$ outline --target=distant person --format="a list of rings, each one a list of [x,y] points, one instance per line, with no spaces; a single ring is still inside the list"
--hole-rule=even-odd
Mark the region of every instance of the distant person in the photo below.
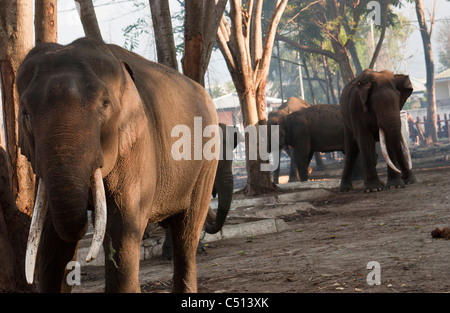
[[[419,145],[419,135],[416,122],[415,122],[410,113],[408,113],[407,116],[408,123],[410,136],[411,139],[416,146]]]

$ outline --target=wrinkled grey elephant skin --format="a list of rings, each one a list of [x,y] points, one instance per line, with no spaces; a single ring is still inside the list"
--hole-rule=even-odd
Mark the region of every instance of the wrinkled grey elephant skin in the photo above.
[[[411,82],[407,75],[398,75],[388,71],[377,72],[370,69],[367,69],[344,87],[340,100],[341,109],[345,127],[345,162],[342,174],[340,187],[340,191],[348,191],[352,189],[351,177],[356,157],[360,154],[364,173],[364,191],[377,191],[392,187],[403,187],[408,184],[416,181],[411,169],[409,153],[404,153],[403,149],[408,149],[407,144],[402,136],[401,129],[400,111],[413,90]],[[376,155],[375,144],[379,140],[381,146],[385,146],[387,151],[384,156],[388,164],[387,175],[387,181],[386,185],[379,180],[376,168]]]
[[[311,107],[311,104],[305,100],[294,97],[290,97],[287,102],[283,104],[276,110],[272,111],[268,113],[268,119],[267,123],[269,130],[271,125],[278,125],[281,118],[287,115],[300,110]],[[289,182],[293,182],[299,180],[297,168],[295,163],[295,159],[294,154],[292,147],[288,146],[281,147],[286,151],[290,158],[290,163]],[[273,179],[274,183],[279,184],[280,164],[278,164],[278,167],[274,170],[273,175]],[[279,156],[278,160],[280,160],[282,150],[279,149],[280,156]],[[316,155],[316,162],[318,159]],[[269,140],[271,138],[269,135]],[[320,158],[319,162],[322,160]]]
[[[77,243],[85,234],[87,227],[87,211],[94,208],[91,188],[91,176],[98,184],[98,168],[103,178],[107,208],[106,231],[103,244],[105,259],[105,292],[139,292],[140,288],[138,277],[141,240],[148,222],[163,222],[171,226],[174,249],[174,265],[173,288],[174,292],[193,292],[197,291],[195,258],[200,233],[207,215],[218,159],[178,160],[172,156],[172,146],[180,138],[171,134],[175,126],[183,125],[194,132],[194,117],[202,118],[202,128],[218,124],[216,111],[211,98],[201,86],[178,72],[147,60],[118,46],[106,44],[92,39],[81,38],[66,46],[51,43],[39,44],[29,53],[18,71],[17,84],[20,100],[19,123],[19,139],[22,152],[31,163],[34,171],[46,188],[44,195],[48,202],[48,210],[42,232],[38,253],[38,267],[39,290],[43,292],[59,292],[64,278],[64,269],[76,251]],[[202,147],[214,140],[214,145],[220,146],[218,137],[201,139]],[[191,149],[195,146],[191,136]]]
[[[323,152],[344,151],[344,127],[339,105],[329,104],[319,104],[290,114],[283,117],[279,120],[280,134],[279,147],[289,145],[293,147],[296,165],[298,170],[301,181],[308,181],[308,167],[312,157],[315,152]]]

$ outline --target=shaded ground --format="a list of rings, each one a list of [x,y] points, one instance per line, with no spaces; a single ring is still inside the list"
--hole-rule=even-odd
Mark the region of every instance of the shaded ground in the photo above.
[[[198,254],[198,292],[249,293],[296,293],[300,292],[315,293],[325,292],[340,293],[359,293],[450,292],[450,240],[431,238],[431,231],[436,228],[450,227],[450,148],[445,146],[440,148],[413,151],[414,172],[419,182],[402,189],[393,189],[376,193],[363,193],[360,187],[349,193],[339,193],[337,189],[330,189],[330,196],[311,202],[316,209],[281,217],[288,223],[289,229],[281,232],[248,238],[221,240],[209,244],[205,252]],[[163,261],[158,257],[151,260],[143,261],[141,267],[141,282],[143,292],[170,292],[172,269],[171,262]],[[81,286],[76,288],[76,292],[90,292],[103,291],[103,268],[90,266],[82,269],[83,275]],[[369,261],[377,261],[380,266],[380,285],[369,285],[366,280],[372,269],[366,269]],[[313,172],[311,178],[340,177],[340,165],[332,165],[327,171]]]

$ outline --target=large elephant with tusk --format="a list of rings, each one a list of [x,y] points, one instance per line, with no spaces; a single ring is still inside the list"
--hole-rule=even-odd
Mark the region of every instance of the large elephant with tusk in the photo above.
[[[416,180],[411,170],[412,166],[408,145],[401,131],[400,111],[413,90],[411,82],[408,76],[395,74],[389,71],[377,72],[367,68],[357,77],[345,86],[341,94],[340,103],[345,129],[345,162],[340,185],[340,191],[348,191],[352,189],[351,177],[356,158],[360,153],[364,174],[364,191],[376,191],[385,189],[384,183],[379,180],[376,169],[377,160],[376,159],[375,142],[379,141],[383,156],[388,166],[386,187],[402,187],[406,184],[415,182]]]
[[[105,292],[139,292],[140,288],[138,277],[141,240],[148,221],[170,225],[173,240],[174,260],[173,291],[178,292],[196,292],[196,252],[200,234],[207,214],[218,160],[214,155],[220,144],[216,113],[212,100],[202,87],[174,70],[152,62],[115,45],[108,45],[92,39],[81,38],[66,46],[50,43],[38,44],[27,56],[18,71],[17,86],[20,100],[19,123],[19,141],[22,152],[30,161],[39,181],[30,231],[26,259],[26,275],[29,282],[33,281],[37,256],[39,288],[41,292],[59,292],[64,278],[65,268],[76,252],[77,242],[85,235],[88,224],[87,211],[94,210],[94,233],[87,261],[95,258],[103,245],[105,256]],[[196,150],[194,159],[175,157],[173,147],[181,134],[188,144],[182,148]],[[199,132],[200,136],[182,134],[173,129]],[[207,146],[212,147],[208,157],[203,153]]]

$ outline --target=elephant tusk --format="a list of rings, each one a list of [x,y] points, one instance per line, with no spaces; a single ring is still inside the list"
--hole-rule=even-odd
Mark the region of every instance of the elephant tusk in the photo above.
[[[408,167],[410,171],[412,168],[412,164],[410,152],[408,145],[408,144],[403,133],[402,134],[402,144],[405,150],[405,153],[407,157]]]
[[[380,147],[384,158],[389,167],[395,171],[399,173],[401,173],[401,171],[394,165],[389,157],[388,152],[386,147],[386,143],[385,134],[384,132],[380,127],[379,131],[380,143]]]
[[[32,219],[29,232],[25,261],[25,273],[28,284],[32,284],[33,283],[35,267],[36,260],[38,248],[46,214],[48,207],[48,202],[46,192],[46,188],[41,178],[39,181],[37,194],[33,211]]]
[[[86,258],[86,262],[90,262],[92,259],[96,258],[102,246],[106,230],[106,225],[107,211],[105,191],[103,183],[102,173],[99,167],[94,173],[91,180],[91,187],[95,202],[95,219],[94,232],[91,246]]]

